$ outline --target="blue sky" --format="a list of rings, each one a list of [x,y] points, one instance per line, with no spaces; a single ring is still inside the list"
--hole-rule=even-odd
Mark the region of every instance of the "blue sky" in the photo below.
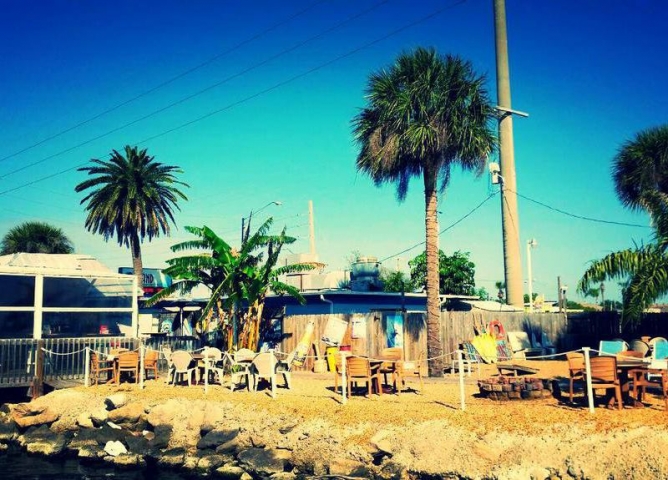
[[[283,203],[258,213],[259,221],[269,215],[299,239],[292,252],[308,251],[308,200],[314,203],[317,252],[330,269],[344,268],[352,250],[386,259],[384,266],[401,269],[421,248],[395,255],[424,240],[424,202],[420,179],[412,183],[406,202],[398,203],[392,186],[378,188],[355,169],[356,151],[349,122],[364,104],[364,90],[369,73],[390,64],[399,53],[422,45],[465,57],[487,78],[491,99],[496,100],[492,1],[306,1],[90,2],[58,1],[30,2],[1,0],[0,93],[0,235],[22,221],[41,220],[59,226],[74,240],[77,252],[94,255],[113,268],[131,264],[129,251],[84,231],[85,215],[73,187],[86,177],[75,168],[131,143],[144,147],[161,162],[182,167],[190,201],[182,204],[172,236],[144,245],[144,266],[163,267],[171,244],[188,238],[183,225],[208,225],[232,243],[238,242],[242,217],[276,199]],[[665,123],[668,107],[665,21],[668,3],[651,0],[507,2],[507,10],[513,108],[531,113],[529,118],[515,120],[515,155],[519,208],[522,255],[526,256],[526,241],[535,237],[540,245],[532,253],[534,291],[555,298],[557,275],[569,286],[569,297],[590,260],[649,239],[648,217],[621,208],[610,177],[611,161],[621,144],[640,130]],[[499,196],[495,196],[440,237],[444,252],[468,251],[476,265],[478,285],[494,292],[493,283],[504,278]],[[440,229],[446,229],[497,190],[488,178],[456,173],[440,204]],[[590,218],[641,225],[633,227],[577,219],[554,209]],[[606,288],[611,298],[619,295],[612,282]]]

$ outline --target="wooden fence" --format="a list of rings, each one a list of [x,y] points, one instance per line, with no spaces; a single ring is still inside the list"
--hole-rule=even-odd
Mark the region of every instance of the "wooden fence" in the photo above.
[[[454,312],[444,311],[441,315],[441,342],[444,354],[455,352],[463,341],[471,339],[475,334],[474,329],[487,324],[492,320],[497,319],[501,321],[506,331],[523,331],[534,334],[540,340],[543,333],[559,350],[573,349],[575,340],[567,336],[568,326],[566,316],[555,313],[528,314],[520,312]],[[342,314],[336,316],[349,322],[354,318],[362,319],[366,325],[365,335],[358,338],[349,338],[353,354],[375,357],[387,346],[387,329],[385,312],[372,312],[367,314]],[[283,338],[279,348],[283,352],[290,352],[295,349],[310,322],[314,322],[314,333],[311,340],[318,348],[319,356],[324,357],[327,345],[321,340],[330,315],[301,315],[283,317]],[[404,358],[409,359],[416,359],[427,352],[426,315],[422,313],[405,313],[404,318],[403,338]],[[313,348],[302,369],[309,370],[313,368],[313,362],[316,352]]]

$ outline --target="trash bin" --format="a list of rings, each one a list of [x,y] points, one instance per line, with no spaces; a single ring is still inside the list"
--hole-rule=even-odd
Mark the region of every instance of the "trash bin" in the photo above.
[[[339,349],[337,346],[327,346],[325,352],[325,357],[326,355],[328,369],[332,372],[335,371],[335,357],[338,353]]]

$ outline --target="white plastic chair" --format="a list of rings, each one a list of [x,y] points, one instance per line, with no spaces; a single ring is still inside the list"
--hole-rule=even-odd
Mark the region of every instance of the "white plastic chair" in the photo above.
[[[260,379],[264,378],[270,381],[272,397],[275,397],[276,381],[276,367],[278,362],[273,352],[263,352],[256,355],[251,364],[250,369],[253,379],[253,392],[257,391],[257,387]]]
[[[241,349],[233,354],[225,353],[226,362],[229,367],[230,373],[230,390],[234,391],[235,386],[243,379],[245,378],[247,389],[250,390],[250,368],[252,361],[256,355],[256,353],[249,349]]]
[[[174,370],[173,385],[176,385],[178,379],[184,375],[185,375],[189,386],[191,385],[191,377],[196,368],[196,366],[191,367],[193,359],[189,352],[182,350],[172,352],[171,359]]]

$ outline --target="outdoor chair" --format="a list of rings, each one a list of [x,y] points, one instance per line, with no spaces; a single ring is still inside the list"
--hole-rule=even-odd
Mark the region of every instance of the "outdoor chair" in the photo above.
[[[423,377],[427,376],[427,371],[426,362],[424,358],[424,352],[420,352],[417,360],[413,361],[403,361],[401,364],[401,379],[404,389],[406,384],[405,379],[408,377],[418,377],[420,384],[420,393],[423,393],[424,389],[423,382]]]
[[[243,379],[245,379],[247,389],[250,390],[250,368],[252,361],[257,354],[249,349],[240,349],[232,355],[228,353],[225,354],[226,356],[230,371],[230,390],[234,391],[235,386]]]
[[[527,332],[521,331],[509,331],[507,334],[509,343],[513,354],[513,358],[518,359],[524,359],[528,356],[542,355],[543,351],[542,347],[537,347],[533,346]]]
[[[118,355],[118,362],[116,372],[116,383],[119,384],[121,375],[124,372],[131,373],[136,383],[138,381],[139,371],[139,353],[135,351],[129,351],[127,352],[123,352]]]
[[[599,347],[598,349],[599,355],[616,355],[623,351],[629,350],[629,345],[625,341],[618,339],[613,340],[603,340],[599,342]]]
[[[668,367],[668,341],[660,341],[655,342],[650,363],[647,370],[642,369],[630,370],[629,375],[633,383],[633,395],[641,401],[647,387],[660,386],[664,396],[668,403],[668,398],[666,398],[666,374]]]
[[[623,409],[622,398],[622,388],[617,373],[617,359],[613,356],[598,356],[590,358],[590,370],[591,382],[593,390],[614,390],[614,396],[613,398],[616,403],[619,410]]]
[[[383,375],[384,384],[389,385],[388,380],[388,375],[391,375],[393,388],[399,393],[401,392],[401,366],[400,364],[403,359],[403,348],[399,347],[390,347],[382,350],[380,358],[387,361],[382,363],[379,370],[379,374]]]
[[[179,380],[183,381],[183,376],[187,380],[188,386],[191,386],[192,377],[197,367],[193,363],[193,359],[190,353],[184,350],[177,350],[172,353],[171,358],[173,369],[173,379],[172,384],[175,385]]]
[[[668,342],[668,341],[666,338],[662,337],[654,337],[650,339],[649,342],[650,349],[654,349],[657,343],[664,342]]]
[[[90,379],[91,385],[95,385],[99,383],[101,373],[107,376],[106,382],[115,377],[115,373],[114,361],[112,360],[101,359],[97,353],[91,351],[90,356]]]
[[[208,369],[209,375],[208,381],[211,382],[213,378],[217,376],[219,379],[219,383],[222,384],[224,375],[224,368],[223,355],[220,349],[213,347],[209,347],[207,346],[202,349],[203,360],[197,365]]]
[[[174,370],[171,358],[172,353],[172,349],[170,345],[163,345],[161,348],[161,352],[167,364],[167,368],[168,372],[167,377],[167,383],[171,383]]]
[[[249,369],[253,379],[252,386],[253,384],[252,391],[257,391],[258,384],[261,379],[269,380],[272,398],[275,396],[276,382],[276,369],[278,362],[273,352],[263,352],[257,354],[252,361]]]
[[[153,349],[147,348],[144,355],[144,374],[146,379],[148,376],[148,372],[151,371],[153,372],[153,379],[158,379],[159,376],[158,369],[159,352]]]
[[[640,339],[635,339],[630,342],[630,349],[637,352],[641,352],[643,355],[643,357],[648,355],[650,348],[649,344],[645,342]]]
[[[351,356],[346,359],[346,373],[349,392],[352,393],[352,387],[354,383],[356,386],[358,381],[365,381],[368,391],[368,395],[370,396],[372,392],[374,383],[379,395],[382,395],[382,389],[380,381],[380,377],[379,368],[372,371],[370,359],[361,357]]]
[[[293,350],[283,361],[279,360],[276,367],[276,373],[282,375],[285,382],[287,388],[290,389],[291,387],[291,374],[292,362],[297,352],[296,350]]]

